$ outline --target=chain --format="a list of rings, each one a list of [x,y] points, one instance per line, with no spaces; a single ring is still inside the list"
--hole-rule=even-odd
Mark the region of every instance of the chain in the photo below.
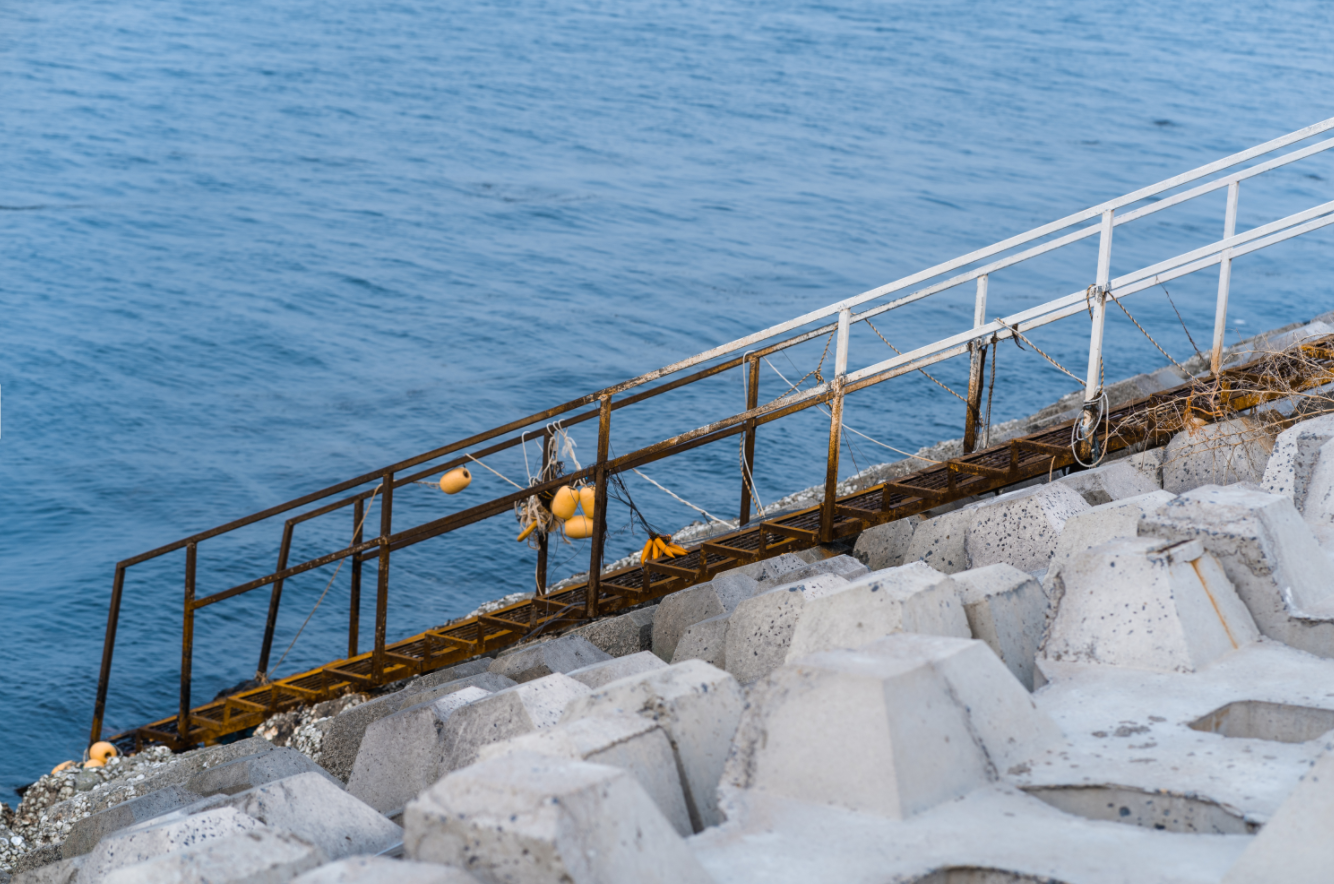
[[[965,398],[923,369],[919,368],[916,370],[922,374],[944,390],[962,401],[967,402]],[[901,351],[889,342],[868,319],[863,319],[866,323],[879,338],[892,350],[899,355],[903,355]]]

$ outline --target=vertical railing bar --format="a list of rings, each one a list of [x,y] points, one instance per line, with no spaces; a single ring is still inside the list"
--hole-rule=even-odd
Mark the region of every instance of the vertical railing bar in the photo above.
[[[103,653],[96,695],[94,716],[91,729],[89,745],[100,740],[105,711],[113,655],[126,569],[123,565],[117,563],[113,581],[113,588],[109,608]]]
[[[1083,411],[1081,415],[1080,435],[1081,439],[1079,456],[1089,462],[1096,461],[1098,457],[1098,442],[1096,436],[1096,425],[1099,418],[1098,403],[1102,395],[1103,337],[1105,321],[1105,307],[1110,279],[1110,259],[1112,243],[1114,210],[1108,209],[1102,215],[1096,280],[1088,295],[1091,324],[1089,354]]]
[[[607,396],[602,399],[600,408],[598,445],[595,475],[596,479],[592,537],[589,572],[586,593],[586,617],[593,620],[599,616],[599,606],[600,581],[606,530],[607,472],[606,464],[609,456],[609,440],[611,409],[611,397]]]
[[[392,532],[393,471],[386,471],[383,475],[381,490],[381,508],[380,547],[377,570],[376,618],[372,667],[374,676],[377,680],[382,677],[385,664],[385,649],[387,626],[387,601],[390,559],[389,539]]]
[[[742,460],[742,483],[739,517],[739,527],[748,524],[751,515],[752,499],[751,487],[754,475],[754,457],[757,429],[754,419],[747,422],[743,441]],[[758,355],[745,360],[748,367],[748,381],[746,391],[746,410],[750,411],[757,407],[760,376]]]
[[[544,529],[537,531],[538,537],[538,552],[535,576],[536,594],[539,599],[546,597],[549,544],[549,538],[544,526],[540,526]],[[550,467],[551,457],[550,453],[553,442],[553,431],[548,427],[543,429],[542,442],[542,470],[540,474],[541,480],[545,480]]]
[[[184,589],[180,702],[177,727],[178,740],[180,749],[188,749],[191,744],[189,733],[189,716],[191,705],[191,690],[195,585],[197,555],[197,542],[187,543]]]
[[[1211,355],[1211,372],[1216,376],[1221,369],[1221,364],[1230,292],[1230,276],[1233,250],[1229,248],[1224,250],[1220,258],[1218,287],[1214,334]],[[1236,221],[1239,198],[1239,182],[1234,181],[1228,186],[1224,231],[1224,240],[1235,235]]]
[[[969,343],[970,355],[969,386],[967,397],[963,451],[967,455],[975,450],[981,417],[981,398],[987,347],[982,341],[973,341]],[[978,276],[975,300],[974,329],[986,323],[986,314],[988,283],[988,275]]]
[[[820,538],[822,543],[832,542],[836,502],[844,399],[843,388],[846,380],[851,309],[845,308],[839,312],[835,359],[835,375],[833,385],[833,394],[829,400],[831,417],[824,500],[821,513]]]
[[[266,678],[282,593],[284,580],[276,579],[273,584],[269,607],[259,660],[257,665],[255,679],[262,681]],[[287,566],[295,524],[289,519],[284,526],[277,563],[276,572],[282,572]]]
[[[357,657],[359,638],[359,618],[361,602],[361,588],[363,560],[361,554],[351,556],[348,641],[348,658]],[[365,500],[359,499],[355,502],[353,511],[354,529],[352,545],[356,546],[362,542],[364,526]]]

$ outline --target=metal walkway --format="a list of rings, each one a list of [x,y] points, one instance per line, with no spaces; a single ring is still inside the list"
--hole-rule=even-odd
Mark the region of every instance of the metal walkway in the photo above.
[[[1334,146],[1330,119],[629,380],[122,561],[115,570],[90,740],[101,738],[122,601],[131,568],[179,552],[184,558],[179,710],[176,715],[119,736],[182,747],[240,732],[282,709],[390,682],[511,644],[534,632],[594,619],[663,596],[739,564],[852,536],[864,528],[1097,458],[1101,453],[1174,433],[1188,416],[1209,421],[1328,380],[1328,351],[1317,347],[1225,372],[1221,367],[1233,262],[1245,255],[1334,224],[1334,199],[1238,233],[1237,210],[1241,183],[1281,168],[1310,161]],[[586,584],[547,593],[547,536],[540,533],[534,600],[388,644],[387,607],[393,553],[497,516],[577,481],[593,484],[596,495]],[[269,586],[269,609],[256,673],[266,673],[286,579],[344,560],[351,564],[347,658],[200,706],[191,701],[194,624],[197,611]],[[687,556],[603,575],[608,485],[622,472],[735,437],[740,448],[740,529],[694,547]],[[840,499],[837,494],[845,398],[957,356],[969,359],[969,384],[964,411],[964,456]],[[1138,292],[1215,267],[1219,268],[1210,378],[1113,410],[1103,389],[1103,333],[1107,312]],[[1076,421],[981,451],[974,451],[981,421],[987,355],[1009,339],[1027,341],[1030,331],[1067,319],[1089,337],[1083,411]],[[824,502],[818,506],[750,524],[756,436],[763,426],[816,406],[829,410]],[[544,441],[543,470],[530,486],[423,523],[404,526],[394,513],[394,490],[540,438]],[[636,407],[735,370],[746,380],[743,411],[619,456],[612,456],[612,417],[640,414],[652,430],[654,410]],[[1220,240],[1115,277],[1111,274],[1114,229],[1215,193],[1225,195]],[[852,358],[851,331],[869,328],[871,319],[964,285],[974,290],[973,326],[889,359],[874,338]],[[1009,268],[1097,237],[1097,261],[1069,295],[988,320],[988,281]],[[273,572],[198,598],[199,545],[246,527],[282,521]],[[768,402],[760,398],[760,362],[771,355],[826,336],[833,344],[833,370],[808,389],[790,389]],[[597,454],[593,464],[560,476],[549,471],[549,442],[556,428],[597,421]],[[289,561],[295,533],[312,520],[354,529],[348,545],[295,564]],[[363,564],[374,566],[375,619],[372,651],[359,652],[359,619]],[[378,533],[364,526],[372,505],[378,506]]]

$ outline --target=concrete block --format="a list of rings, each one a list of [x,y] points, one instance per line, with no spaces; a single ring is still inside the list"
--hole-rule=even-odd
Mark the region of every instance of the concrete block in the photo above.
[[[593,645],[613,657],[620,657],[652,650],[652,628],[657,605],[632,611],[619,616],[603,619],[574,630],[570,634],[579,635],[589,640]]]
[[[1034,690],[1035,659],[1044,634],[1050,607],[1047,596],[1034,578],[1012,566],[1003,563],[959,573],[953,576],[962,602],[972,637],[982,641],[993,651],[1022,685],[1030,691]]]
[[[831,574],[819,574],[797,582],[771,589],[742,602],[730,617],[731,623],[713,633],[722,633],[725,643],[723,658],[727,664],[727,670],[743,684],[748,684],[765,675],[784,662],[801,611],[811,601],[841,592],[849,586],[847,579]]]
[[[165,822],[144,824],[122,831],[104,839],[86,855],[79,876],[80,881],[99,881],[114,870],[142,863],[160,856],[210,841],[265,828],[259,821],[231,807],[219,807],[181,818],[169,819]]]
[[[61,845],[61,856],[66,859],[85,854],[94,848],[101,839],[117,831],[189,805],[199,800],[201,796],[177,784],[126,801],[74,822],[67,837]]]
[[[556,673],[482,698],[456,711],[444,724],[442,735],[447,752],[441,763],[439,775],[473,764],[482,747],[519,735],[555,725],[572,702],[589,695],[590,688],[564,674]]]
[[[360,853],[377,853],[402,841],[402,829],[379,812],[320,775],[307,773],[262,785],[234,797],[228,804],[274,829],[290,832],[320,849],[327,858],[336,859]]]
[[[938,571],[948,574],[965,570],[969,567],[965,541],[968,530],[977,512],[977,506],[969,506],[919,522],[916,526],[904,557],[904,562],[922,561]]]
[[[376,856],[358,856],[336,861],[304,873],[292,880],[292,884],[480,884],[476,878],[459,868],[432,863],[422,863]]]
[[[1305,494],[1298,509],[1320,545],[1328,549],[1334,549],[1334,445],[1327,442],[1317,450],[1305,489]],[[1299,502],[1294,494],[1294,506]]]
[[[1304,512],[1310,482],[1313,477],[1322,446],[1334,438],[1334,413],[1301,421],[1278,435],[1259,486],[1268,493],[1290,497],[1299,513]]]
[[[671,662],[681,637],[689,626],[699,622],[728,612],[711,582],[696,585],[669,595],[659,603],[653,625],[652,651],[664,661]]]
[[[1223,884],[1260,884],[1264,882],[1282,882],[1286,884],[1327,884],[1334,866],[1334,841],[1327,836],[1334,817],[1334,753],[1327,751],[1322,754],[1257,835],[1223,879]]]
[[[140,780],[113,784],[94,797],[89,806],[90,812],[96,813],[125,801],[173,786],[183,785],[198,773],[228,763],[237,759],[276,750],[274,746],[262,737],[251,737],[233,743],[201,748],[173,756],[169,766]]]
[[[986,646],[979,641],[900,633],[851,651],[846,649],[815,654],[776,670],[752,689],[726,769],[723,792],[725,805],[730,808],[736,790],[754,790],[793,799],[902,820],[996,780],[998,767],[1053,745],[1061,737],[1054,723],[1039,712],[1024,689]]]
[[[779,585],[789,586],[796,582],[803,581],[822,575],[838,576],[850,581],[871,573],[866,565],[851,556],[841,554],[822,559],[787,571],[778,576],[759,581],[762,588],[769,588]]]
[[[398,692],[408,695],[419,693],[458,682],[463,679],[480,675],[488,671],[493,658],[485,656],[475,658],[456,665],[431,672],[408,680]]]
[[[1240,482],[1261,483],[1274,442],[1264,425],[1248,416],[1229,420],[1186,430],[1175,435],[1166,447],[1163,469],[1163,489],[1178,494],[1206,485],[1228,485]]]
[[[853,555],[873,572],[902,565],[910,547],[915,528],[922,520],[910,516],[870,528],[860,534],[855,544]]]
[[[726,644],[730,621],[732,614],[725,613],[694,624],[688,627],[678,643],[671,662],[678,663],[688,659],[702,660],[720,669],[726,669]]]
[[[916,632],[967,638],[971,635],[957,586],[951,578],[920,562],[878,572],[847,586],[840,592],[808,601],[799,613],[789,646],[785,650],[784,661],[789,662],[813,653],[838,648],[854,648],[898,632]]]
[[[647,649],[639,652],[598,663],[567,673],[569,677],[592,689],[600,687],[612,681],[656,669],[665,668],[667,664]]]
[[[967,531],[965,545],[969,569],[1003,562],[1028,572],[1047,568],[1065,523],[1071,516],[1089,510],[1090,506],[1075,489],[1057,482],[1032,487],[1005,494],[979,505]]]
[[[22,869],[16,864],[15,873],[12,879],[12,884],[76,884],[81,866],[85,858],[80,856],[69,859],[58,860],[32,868]]]
[[[1053,482],[1073,489],[1092,507],[1153,492],[1160,489],[1160,484],[1154,482],[1143,472],[1123,459],[1104,464],[1093,469],[1076,472]]]
[[[184,847],[146,861],[111,871],[101,880],[105,884],[240,884],[284,884],[300,873],[317,867],[326,861],[320,850],[290,833],[259,828],[251,831]]]
[[[718,573],[716,577],[739,575],[747,577],[758,582],[771,582],[780,578],[784,574],[811,563],[800,553],[785,553],[773,557]]]
[[[483,762],[444,778],[407,807],[405,848],[413,859],[468,868],[484,881],[511,884],[543,884],[559,881],[575,884],[705,884],[712,881],[683,839],[673,829],[633,776],[618,768],[533,754],[515,754]]]
[[[1130,538],[1138,535],[1138,525],[1143,516],[1175,498],[1170,492],[1158,490],[1147,494],[1102,504],[1072,516],[1065,522],[1049,565],[1047,577],[1044,582],[1048,584],[1065,561],[1075,554],[1118,538]]]
[[[1217,559],[1263,635],[1320,656],[1334,657],[1334,572],[1311,532],[1288,498],[1242,487],[1205,486],[1186,493],[1140,520],[1139,534],[1175,541],[1197,539]]]
[[[632,774],[652,799],[675,830],[684,837],[692,834],[692,828],[670,742],[665,732],[648,717],[626,713],[612,713],[584,718],[485,747],[480,754],[481,761],[519,752],[527,752],[618,767]]]
[[[323,729],[318,763],[344,783],[349,779],[366,731],[371,724],[408,707],[431,701],[455,692],[473,688],[493,693],[514,686],[517,682],[505,676],[487,671],[491,658],[483,658],[462,665],[472,670],[481,665],[482,670],[459,678],[424,684],[420,680],[397,692],[378,697],[347,710],[320,724]],[[452,667],[450,671],[459,672],[461,667]]]
[[[480,688],[470,687],[433,700],[407,707],[368,726],[346,787],[350,794],[382,814],[402,807],[420,791],[443,775],[442,762],[450,750],[445,725],[456,712],[471,703],[494,695]]]
[[[283,747],[239,758],[198,772],[183,784],[185,789],[201,796],[221,794],[232,795],[272,781],[307,772],[315,773],[342,787],[330,774],[303,754],[293,749]]]
[[[1124,458],[1123,462],[1135,469],[1157,489],[1161,489],[1163,484],[1163,464],[1166,454],[1164,448],[1159,447],[1131,454]]]
[[[520,684],[557,673],[564,673],[610,659],[610,655],[596,647],[585,637],[578,635],[567,635],[553,640],[534,644],[498,658],[490,666],[490,671],[511,678]]]
[[[1218,563],[1198,540],[1175,542],[1149,538],[1119,539],[1075,555],[1066,563],[1053,583],[1053,603],[1058,609],[1041,651],[1042,658],[1168,672],[1193,672],[1229,652],[1258,639],[1259,630]]]
[[[699,831],[720,821],[717,811],[716,790],[744,702],[740,686],[731,675],[701,661],[689,660],[667,668],[613,682],[569,704],[561,722],[574,722],[589,717],[625,712],[649,718],[664,730],[671,743],[693,829]]]

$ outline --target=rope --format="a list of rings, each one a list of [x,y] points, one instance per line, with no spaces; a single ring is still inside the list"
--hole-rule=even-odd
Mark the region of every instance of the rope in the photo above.
[[[779,375],[789,386],[787,390],[773,401],[784,398],[813,375],[821,382],[825,381],[820,371],[827,355],[830,344],[834,336],[833,332],[827,337],[824,349],[816,367],[805,375],[794,384],[790,383],[780,372]],[[784,355],[791,363],[791,358],[784,350]],[[767,357],[761,357],[773,368]]]
[[[471,455],[465,453],[465,456],[471,460],[520,490],[524,490],[524,487],[515,482]]]
[[[343,557],[316,602],[311,611],[307,616],[282,655],[277,662],[262,674],[261,680],[267,684],[273,671],[278,668],[288,655],[327,594],[347,558]],[[359,534],[364,526],[375,497],[384,485],[382,481],[374,489],[365,509],[361,520],[353,531],[353,539]]]
[[[705,516],[711,521],[719,523],[729,527],[736,527],[735,523],[720,519],[714,516],[701,507],[693,504],[673,492],[637,469],[632,467],[633,472],[645,480],[681,503]]]
[[[751,496],[758,508],[760,514],[764,513],[764,507],[760,499],[754,484],[753,477],[749,466],[746,461],[744,451],[744,437],[739,446],[739,460],[743,473],[743,477],[747,484],[750,490]]]
[[[992,410],[992,402],[995,386],[999,350],[997,337],[994,333],[990,341],[991,357],[990,379],[988,390],[987,404],[983,438],[983,448],[989,448]]]
[[[1197,357],[1204,358],[1195,342],[1179,311],[1164,284],[1159,283],[1176,315]]]
[[[1130,320],[1145,336],[1172,364],[1190,378],[1191,373],[1170,356],[1144,328],[1129,312],[1127,308],[1125,308],[1120,299],[1112,298]]]
[[[918,368],[917,371],[926,377],[944,390],[962,401],[967,402],[965,398],[923,369]],[[903,355],[901,351],[889,342],[868,319],[863,319],[866,323],[879,338],[892,350],[899,355]]]
[[[1063,366],[1052,357],[1038,347],[1018,330],[1017,325],[1011,326],[998,317],[996,321],[1012,333],[1016,339],[1024,341],[1035,351],[1061,372],[1071,378],[1083,387],[1085,382]]]

